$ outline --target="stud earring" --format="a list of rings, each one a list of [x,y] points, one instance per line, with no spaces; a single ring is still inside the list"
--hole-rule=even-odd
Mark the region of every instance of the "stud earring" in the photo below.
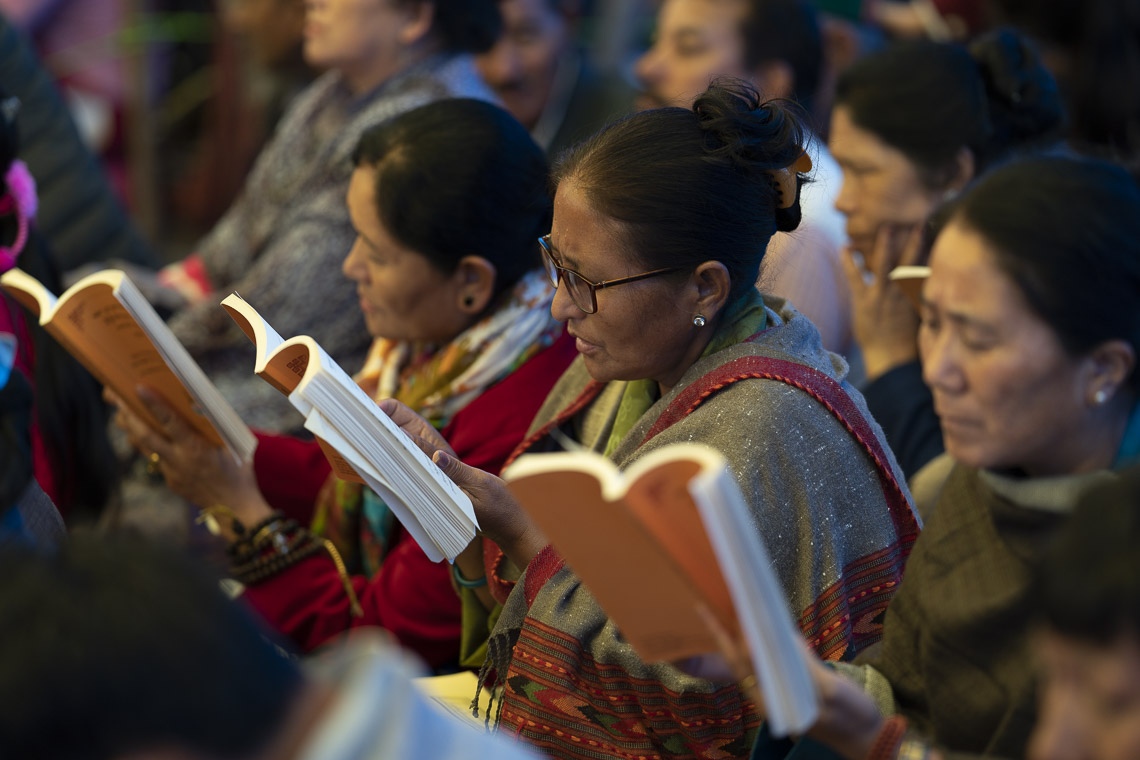
[[[1094,395],[1094,403],[1099,406],[1104,404],[1108,399],[1108,394],[1106,390],[1102,389],[1096,391]]]
[[[700,328],[704,327],[707,323],[706,319],[703,315],[699,314],[694,317],[692,322],[695,327]]]
[[[465,307],[471,307],[474,303],[474,297],[470,295],[464,296],[463,303]]]

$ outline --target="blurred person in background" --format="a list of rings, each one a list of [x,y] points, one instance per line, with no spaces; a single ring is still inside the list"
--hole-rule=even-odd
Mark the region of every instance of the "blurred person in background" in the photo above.
[[[128,271],[155,303],[175,312],[169,323],[176,336],[248,423],[273,433],[300,430],[301,418],[279,393],[251,372],[250,342],[216,301],[236,290],[285,336],[309,335],[350,372],[362,365],[370,341],[358,307],[354,285],[340,272],[340,261],[355,237],[344,200],[352,171],[351,154],[365,129],[424,104],[447,97],[495,98],[476,73],[471,54],[490,48],[501,29],[496,0],[315,0],[305,5],[304,54],[309,65],[328,70],[296,98],[256,162],[238,199],[189,257],[154,274],[134,268]]]
[[[882,644],[851,664],[814,668],[822,714],[807,736],[831,746],[849,760],[926,757],[932,744],[954,753],[1015,758],[1025,757],[1037,717],[1037,649],[1035,572],[1058,556],[1046,553],[1051,541],[1066,529],[1083,494],[1140,464],[1140,254],[1140,190],[1127,172],[1111,163],[1075,157],[1037,156],[1015,160],[987,172],[955,201],[934,243],[922,296],[921,350],[924,376],[941,419],[950,468],[935,490],[900,586],[886,609]],[[1124,551],[1132,558],[1118,563],[1092,558],[1102,547],[1086,547],[1082,559],[1089,573],[1067,575],[1055,588],[1051,607],[1069,608],[1078,631],[1098,630],[1101,643],[1118,642],[1114,634],[1127,631],[1122,652],[1134,654],[1136,544],[1126,539],[1104,543],[1103,552]],[[1135,684],[1113,705],[1121,728],[1135,723]],[[1087,717],[1090,713],[1050,717],[1050,698],[1070,697],[1069,683],[1045,701],[1046,719]],[[1098,607],[1117,592],[1122,616]],[[1136,528],[1107,516],[1123,535],[1134,536]],[[1116,571],[1098,573],[1101,561]]]
[[[609,121],[632,111],[634,92],[618,75],[596,71],[580,48],[577,36],[582,0],[501,0],[499,6],[504,22],[503,32],[494,46],[476,58],[479,72],[499,97],[509,112],[531,131],[533,138],[552,156],[576,142],[590,136]]]
[[[5,455],[0,461],[0,549],[13,542],[41,548],[53,548],[65,538],[66,533],[63,521],[51,501],[34,478],[32,443],[33,397],[28,380],[16,369],[17,337],[10,333],[0,332],[0,451]]]
[[[980,38],[968,49],[957,44],[920,41],[897,43],[854,64],[838,80],[830,137],[831,151],[843,168],[843,181],[836,205],[845,217],[848,247],[843,258],[853,302],[853,330],[864,360],[867,402],[909,478],[943,450],[942,433],[928,388],[923,384],[917,346],[918,314],[899,286],[889,280],[889,272],[900,264],[922,264],[923,227],[934,208],[955,196],[985,168],[1018,152],[1053,148],[1062,136],[1064,117],[1061,100],[1054,81],[1021,35],[1005,28]]]
[[[128,83],[125,49],[119,40],[129,15],[126,0],[0,0],[0,9],[10,22],[31,38],[44,65],[60,85],[81,133],[89,147],[102,157],[121,194],[126,197],[126,160],[122,130],[122,124],[127,103]]]
[[[39,61],[24,34],[4,15],[0,14],[0,85],[20,101],[19,136],[21,156],[36,179],[38,200],[38,229],[47,242],[53,260],[60,271],[65,272],[87,263],[111,258],[152,267],[159,260],[131,222],[97,158],[83,141],[59,90],[51,75]]]
[[[1039,564],[1035,582],[1036,612],[1044,619],[1036,647],[1041,669],[1037,722],[1027,756],[1033,760],[1133,760],[1140,756],[1140,551],[1140,468],[1131,468],[1116,481],[1107,483],[1086,494]]]
[[[375,635],[359,637],[301,666],[271,642],[249,614],[224,596],[215,578],[174,550],[121,536],[109,539],[83,534],[51,554],[0,548],[0,574],[20,582],[0,586],[0,716],[0,744],[7,756],[48,760],[159,760],[383,760],[497,758],[520,760],[531,755],[503,738],[486,735],[441,712],[416,691],[409,679],[422,674],[420,666],[393,644]]]
[[[716,77],[731,76],[751,81],[766,98],[795,100],[809,115],[813,108],[823,66],[821,33],[818,16],[808,0],[666,0],[660,7],[655,43],[636,63],[636,73],[644,91],[638,101],[639,107],[688,106]],[[758,283],[763,291],[789,299],[800,311],[817,325],[826,348],[851,358],[854,347],[850,322],[850,297],[838,254],[843,242],[843,219],[833,206],[840,187],[840,171],[823,142],[814,138],[807,150],[815,168],[801,193],[802,223],[794,233],[778,233],[769,244]]]
[[[1058,81],[1065,99],[1069,116],[1067,139],[1076,150],[1123,164],[1135,175],[1140,176],[1140,5],[1132,0],[1051,0],[1047,3],[1028,0],[990,0],[990,5],[1001,18],[1026,30],[1042,47],[1043,60]]]
[[[33,412],[27,429],[32,468],[37,482],[72,523],[97,520],[118,498],[119,470],[107,436],[108,409],[101,399],[98,383],[16,300],[0,289],[0,332],[14,337],[14,372],[31,386]],[[0,224],[0,275],[17,266],[58,294],[61,285],[59,273],[37,226],[38,199],[35,180],[22,160],[19,140],[20,102],[0,90]],[[13,451],[12,462],[20,457]]]

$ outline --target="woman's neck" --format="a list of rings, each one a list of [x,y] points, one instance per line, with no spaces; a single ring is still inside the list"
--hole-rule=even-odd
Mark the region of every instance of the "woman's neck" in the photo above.
[[[1034,477],[1044,477],[1087,474],[1093,472],[1112,469],[1120,453],[1122,443],[1136,404],[1133,394],[1121,391],[1116,399],[1091,413],[1080,430],[1075,431],[1049,461],[1042,462],[1023,468],[1027,476]]]

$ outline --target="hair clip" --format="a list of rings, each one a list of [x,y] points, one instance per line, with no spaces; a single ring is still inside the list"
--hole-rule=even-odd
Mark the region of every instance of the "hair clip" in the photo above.
[[[767,172],[772,180],[777,197],[777,207],[783,209],[789,208],[795,203],[797,186],[797,175],[809,172],[813,166],[813,162],[806,152],[802,152],[798,158],[787,167]]]

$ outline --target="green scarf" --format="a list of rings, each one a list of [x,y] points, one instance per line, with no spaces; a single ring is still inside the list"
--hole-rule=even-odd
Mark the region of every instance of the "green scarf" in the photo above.
[[[730,305],[715,333],[702,353],[701,358],[707,357],[733,345],[738,344],[766,328],[766,309],[760,292],[752,287],[747,292]],[[659,388],[656,381],[647,379],[627,381],[604,452],[606,456],[610,455],[633,427],[657,400],[659,396]]]

